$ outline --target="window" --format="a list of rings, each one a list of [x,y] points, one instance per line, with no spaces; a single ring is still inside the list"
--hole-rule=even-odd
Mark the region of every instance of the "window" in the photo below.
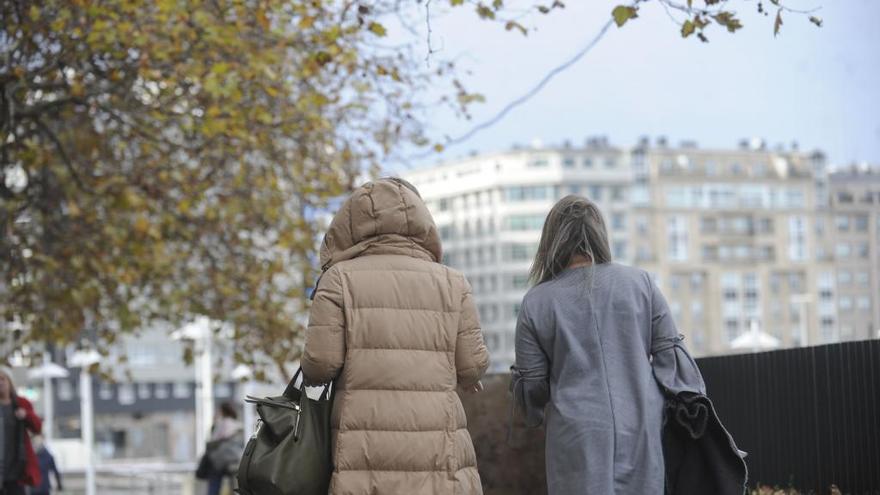
[[[135,393],[133,385],[125,383],[127,384],[120,384],[118,387],[118,395],[117,400],[120,405],[132,405],[135,401]]]
[[[614,258],[618,259],[618,260],[626,258],[626,241],[614,241],[613,246],[613,254]]]
[[[804,216],[789,216],[789,233],[788,248],[790,261],[805,261],[807,257],[806,248],[806,221]]]
[[[620,186],[613,186],[611,189],[612,201],[625,201],[625,191],[624,187]]]
[[[852,280],[852,276],[851,272],[847,271],[840,271],[838,274],[838,284],[842,286],[849,285]]]
[[[544,157],[537,157],[530,161],[528,165],[530,167],[537,168],[541,168],[549,166],[549,160]]]
[[[861,232],[868,232],[868,215],[859,215],[854,218],[854,227],[856,231]]]
[[[219,399],[224,399],[228,398],[232,396],[232,391],[230,385],[226,383],[219,383],[214,385],[214,392],[215,396]]]
[[[850,223],[849,222],[849,217],[845,215],[839,215],[835,217],[835,223],[838,231],[844,232],[849,230]]]
[[[856,305],[859,310],[869,310],[871,306],[870,302],[870,298],[866,296],[859,296],[856,301]]]
[[[870,251],[868,243],[864,242],[856,243],[856,248],[858,257],[862,259],[868,259],[869,257]]]
[[[676,291],[680,289],[682,284],[682,276],[677,274],[671,274],[669,281],[669,285],[671,290]]]
[[[138,399],[142,400],[146,400],[151,398],[151,394],[150,387],[148,383],[139,383],[137,386],[137,395]]]
[[[855,280],[858,285],[866,288],[869,284],[869,274],[866,272],[857,272],[855,275]]]
[[[616,165],[616,158],[611,156],[605,158],[604,163],[606,168],[614,168]]]
[[[636,219],[636,229],[639,234],[647,234],[648,230],[648,223],[647,219],[643,216],[638,216]]]
[[[447,211],[449,208],[449,204],[448,199],[444,198],[439,200],[438,207],[439,211],[444,212],[442,211]]]
[[[824,343],[829,343],[834,341],[834,318],[826,317],[821,319],[821,330],[822,338]]]
[[[99,399],[105,401],[113,399],[113,388],[111,384],[105,382],[101,382],[98,389],[98,393]]]
[[[700,219],[700,232],[706,234],[710,234],[718,229],[718,220],[713,217],[704,217]]]
[[[686,228],[686,221],[685,217],[679,216],[674,216],[667,219],[668,245],[669,256],[672,261],[686,261],[688,256],[687,247],[688,240]]]
[[[614,230],[621,231],[625,230],[625,214],[620,212],[613,212],[612,215],[612,227]]]
[[[694,320],[701,320],[704,314],[702,301],[698,300],[693,300],[691,303],[691,312]]]
[[[591,157],[584,157],[583,161],[582,162],[584,168],[592,168],[593,166],[593,161]]]
[[[713,261],[718,259],[718,250],[717,246],[707,245],[702,245],[702,259],[705,261]]]
[[[552,199],[554,195],[553,187],[548,185],[541,185],[539,186],[517,186],[507,187],[505,190],[505,199],[510,202],[534,201]]]
[[[836,257],[844,259],[850,257],[851,251],[851,246],[846,243],[838,243],[835,247],[835,253]]]
[[[703,273],[696,272],[691,274],[690,278],[691,290],[695,292],[701,291],[703,289],[704,281],[704,277]]]
[[[514,303],[511,307],[512,311],[511,313],[514,319],[518,318],[518,315],[520,311],[521,304],[519,303]]]
[[[531,259],[534,250],[529,244],[504,244],[502,248],[502,259],[505,261],[522,261]]]
[[[800,293],[804,291],[805,285],[805,279],[803,274],[799,272],[793,272],[789,274],[788,282],[792,293]]]
[[[838,303],[839,309],[842,311],[850,311],[853,307],[853,301],[851,297],[847,296],[840,296]]]
[[[738,320],[734,319],[725,320],[724,326],[725,328],[725,332],[728,343],[732,342],[738,336],[739,332],[739,324]]]
[[[173,388],[173,394],[174,398],[180,399],[189,398],[190,396],[190,388],[188,383],[182,382],[175,382]]]
[[[598,185],[593,185],[589,187],[590,194],[590,199],[596,202],[601,201],[602,195],[602,187]]]
[[[58,396],[59,400],[64,401],[71,401],[74,396],[74,388],[70,380],[60,379],[58,382]]]
[[[545,218],[544,215],[517,215],[508,217],[505,220],[505,230],[516,231],[524,231],[541,230],[543,226]]]
[[[528,287],[529,278],[527,274],[517,274],[512,276],[512,287],[515,289],[523,289]]]
[[[444,225],[439,227],[439,233],[442,241],[446,241],[454,239],[454,229],[452,225]]]
[[[158,383],[154,385],[154,394],[156,399],[168,399],[169,395],[168,385],[164,383]]]
[[[573,168],[575,165],[575,159],[572,157],[568,156],[563,159],[563,166],[566,168]]]
[[[759,232],[764,233],[773,233],[773,222],[771,218],[764,217],[759,219],[758,228]]]

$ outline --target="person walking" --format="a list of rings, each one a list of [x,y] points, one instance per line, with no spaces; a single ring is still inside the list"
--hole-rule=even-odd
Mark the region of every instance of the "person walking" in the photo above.
[[[466,427],[465,413],[455,389],[478,391],[489,360],[469,284],[461,273],[441,264],[442,248],[435,222],[415,187],[402,179],[386,178],[365,184],[354,191],[335,215],[320,247],[321,276],[314,292],[301,364],[306,383],[319,384],[334,381],[335,392],[332,415],[333,463],[330,494],[363,495],[482,494],[473,445]]]
[[[17,395],[10,370],[0,368],[0,424],[0,434],[3,446],[0,450],[0,467],[2,471],[0,495],[25,495],[25,486],[35,486],[40,484],[41,478],[38,464],[28,432],[35,434],[40,434],[42,424],[40,418],[35,414],[32,404],[26,399]]]
[[[206,454],[211,465],[207,480],[207,495],[220,495],[224,479],[230,475],[234,462],[240,458],[242,441],[238,438],[242,431],[242,426],[238,419],[238,415],[233,404],[228,401],[221,403],[212,428],[211,436],[206,448]]]
[[[548,213],[529,277],[533,285],[523,299],[517,321],[512,387],[516,406],[523,411],[529,426],[545,425],[547,486],[549,495],[601,494],[656,495],[665,493],[663,436],[665,389],[688,390],[705,395],[705,386],[697,366],[684,347],[664,296],[646,271],[612,262],[605,223],[598,207],[589,199],[571,195],[560,200]]]
[[[41,482],[30,490],[30,495],[50,495],[51,491],[51,485],[50,478],[53,473],[56,481],[55,488],[59,491],[63,490],[61,474],[57,468],[54,457],[48,449],[42,436],[35,436],[33,439],[34,446],[41,476]]]

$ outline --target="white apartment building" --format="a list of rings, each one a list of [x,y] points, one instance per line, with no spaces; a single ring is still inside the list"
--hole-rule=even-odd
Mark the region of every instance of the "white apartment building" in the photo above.
[[[606,216],[613,255],[620,260],[629,262],[631,255],[629,224],[630,206],[629,195],[632,179],[628,153],[597,139],[584,148],[523,149],[479,156],[409,173],[405,177],[419,189],[437,223],[443,242],[445,263],[464,272],[472,285],[487,343],[492,354],[492,371],[506,371],[513,361],[513,332],[520,302],[528,287],[528,271],[535,253],[546,213],[558,199],[568,194],[585,195],[597,201]]]
[[[604,139],[590,139],[584,147],[528,148],[474,156],[404,174],[420,190],[440,229],[447,264],[464,272],[472,284],[495,371],[505,371],[512,364],[516,315],[528,285],[527,275],[547,212],[558,199],[573,192],[597,201],[604,214],[615,261],[641,266],[651,272],[666,295],[674,317],[697,356],[732,352],[731,342],[754,325],[777,338],[782,346],[824,343],[868,337],[867,329],[880,326],[880,295],[855,294],[842,296],[844,307],[850,297],[853,308],[842,320],[838,313],[838,266],[845,258],[829,252],[817,229],[832,210],[823,154],[767,149],[759,143],[744,143],[730,150],[702,150],[689,143],[670,148],[663,139],[652,145],[645,140],[630,149],[613,147]],[[868,259],[877,260],[876,214],[867,215],[871,229],[863,231],[865,214],[861,210],[878,206],[861,202],[852,218],[859,226],[852,236],[870,237],[868,257],[846,257],[847,269],[861,289],[873,290],[880,275]],[[856,275],[858,263],[864,264],[864,274]],[[860,190],[859,198],[873,196]],[[862,250],[862,239],[853,245]]]

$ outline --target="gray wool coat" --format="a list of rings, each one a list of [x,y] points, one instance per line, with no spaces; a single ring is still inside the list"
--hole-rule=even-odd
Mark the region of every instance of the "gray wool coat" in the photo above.
[[[664,493],[664,463],[661,439],[664,399],[658,381],[672,391],[689,390],[705,394],[705,386],[697,366],[684,348],[665,299],[646,271],[614,263],[568,269],[552,280],[533,287],[526,295],[521,306],[516,331],[516,360],[512,382],[514,400],[532,425],[545,424],[547,485],[549,495],[601,494],[656,495]]]

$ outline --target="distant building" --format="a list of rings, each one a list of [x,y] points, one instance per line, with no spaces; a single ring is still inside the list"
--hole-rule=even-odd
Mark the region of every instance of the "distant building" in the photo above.
[[[834,277],[829,277],[834,284],[836,298],[830,298],[827,293],[820,294],[820,305],[836,306],[837,319],[836,326],[823,324],[823,329],[836,332],[833,336],[836,340],[850,340],[880,337],[880,169],[851,168],[831,173],[829,179],[829,203],[825,214],[816,219],[817,250],[822,257],[833,259]]]
[[[532,148],[480,155],[410,172],[405,176],[419,188],[435,218],[444,243],[444,262],[463,271],[471,282],[496,371],[504,371],[513,362],[513,333],[519,304],[528,287],[527,274],[547,211],[560,198],[573,192],[595,200],[605,214],[614,259],[649,270],[666,295],[676,321],[697,355],[731,352],[730,343],[757,322],[762,331],[778,338],[784,347],[869,337],[868,329],[880,326],[880,292],[879,288],[877,202],[855,201],[845,206],[829,200],[851,185],[853,197],[880,201],[880,188],[857,179],[847,182],[837,173],[829,179],[823,154],[768,149],[759,141],[745,142],[733,150],[703,150],[688,142],[672,148],[662,139],[652,146],[646,139],[628,150],[612,146],[604,139],[591,139],[582,147]],[[830,215],[851,215],[854,228],[847,233],[850,250],[829,251],[829,238],[823,235]],[[840,272],[852,271],[853,286],[837,288]]]
[[[443,241],[444,263],[464,271],[472,285],[487,343],[493,355],[493,370],[504,372],[513,360],[513,330],[522,297],[528,286],[527,273],[535,252],[545,216],[557,199],[568,194],[581,194],[595,199],[606,213],[611,245],[615,258],[629,261],[631,257],[629,188],[633,185],[628,152],[609,146],[605,140],[593,140],[586,147],[518,150],[475,157],[410,173],[405,177],[418,187],[435,218]]]

